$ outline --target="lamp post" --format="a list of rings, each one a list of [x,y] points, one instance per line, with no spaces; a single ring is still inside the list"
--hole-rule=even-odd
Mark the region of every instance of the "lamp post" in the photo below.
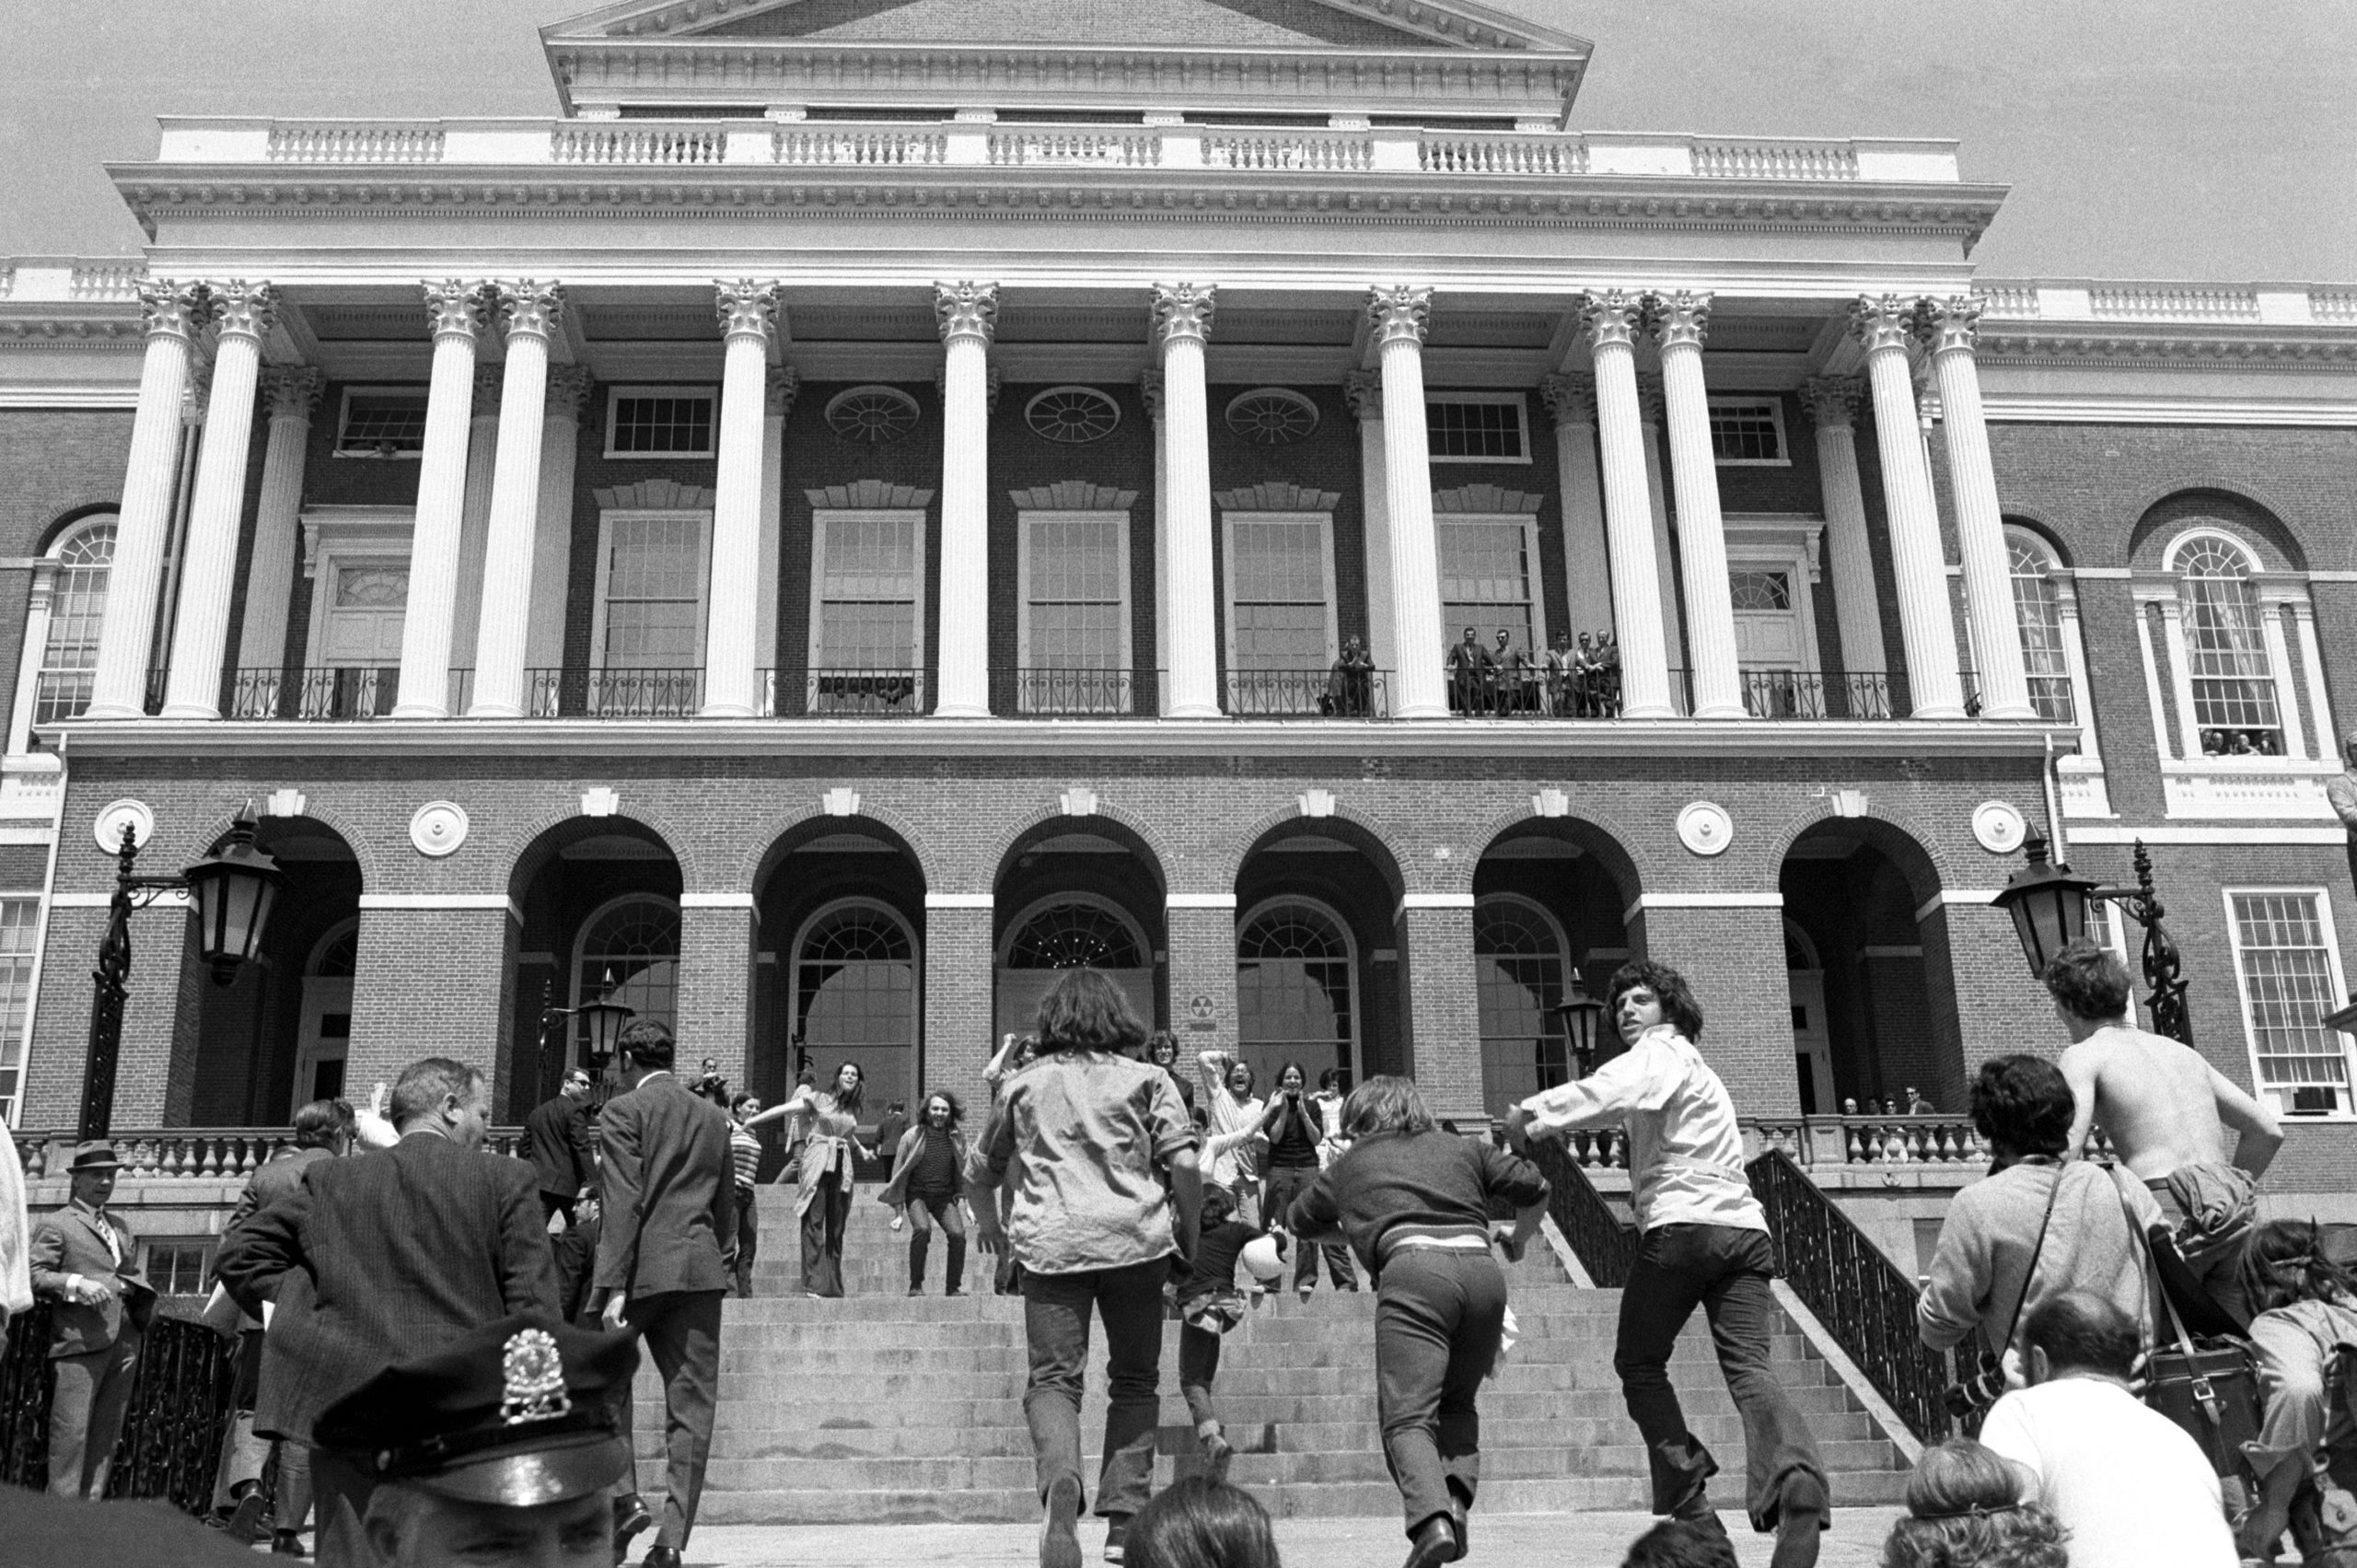
[[[635,1016],[635,1010],[600,996],[574,1008],[556,1008],[548,1003],[548,987],[545,981],[540,1019],[540,1045],[544,1063],[550,1033],[564,1020],[577,1018],[583,1021],[588,1060],[583,1064],[596,1074],[601,1083],[623,1027]],[[610,988],[613,981],[610,971],[607,983]]]
[[[273,857],[255,845],[256,822],[250,810],[238,814],[221,850],[174,876],[145,877],[135,874],[138,843],[133,824],[124,823],[118,855],[117,885],[110,901],[110,922],[99,948],[86,1066],[79,1138],[86,1141],[106,1138],[110,1129],[131,961],[130,915],[170,891],[193,894],[199,917],[201,958],[208,964],[216,984],[226,985],[257,955],[267,919],[284,877]]]
[[[1596,1036],[1606,1005],[1587,993],[1583,978],[1574,968],[1568,977],[1568,995],[1550,1009],[1562,1023],[1565,1037],[1576,1067],[1576,1076],[1584,1077],[1594,1070]]]
[[[2105,886],[2072,872],[2068,865],[2049,864],[2047,840],[2033,830],[2025,839],[2026,865],[1991,901],[2011,914],[2033,974],[2040,976],[2061,947],[2085,936],[2091,899],[2113,903],[2145,932],[2142,963],[2155,1031],[2190,1046],[2193,1040],[2179,950],[2161,922],[2165,911],[2154,893],[2150,855],[2141,839],[2132,846],[2136,886]]]

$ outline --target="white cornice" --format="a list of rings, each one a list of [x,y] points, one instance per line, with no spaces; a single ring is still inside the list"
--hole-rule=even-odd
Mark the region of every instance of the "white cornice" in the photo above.
[[[1992,423],[2126,424],[2133,424],[2357,427],[2357,397],[2344,400],[2222,397],[2200,398],[2142,397],[2093,394],[1992,395],[1984,396],[1984,416]]]
[[[2314,368],[2341,370],[2357,359],[2357,325],[2314,325],[2107,323],[2090,321],[2024,331],[2008,326],[1982,330],[1977,354],[1981,365],[2039,367],[2115,367],[2209,369],[2247,366],[2273,369]]]

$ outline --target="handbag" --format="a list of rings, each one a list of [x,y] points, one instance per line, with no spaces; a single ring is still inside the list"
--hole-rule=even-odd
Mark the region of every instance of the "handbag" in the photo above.
[[[2247,1342],[2223,1337],[2196,1341],[2171,1307],[2165,1292],[2149,1293],[2156,1343],[2148,1357],[2144,1402],[2191,1436],[2221,1479],[2245,1476],[2244,1444],[2258,1440],[2263,1404]],[[2122,1194],[2122,1212],[2131,1235],[2136,1237],[2155,1276],[2159,1271],[2153,1237],[2137,1223]]]

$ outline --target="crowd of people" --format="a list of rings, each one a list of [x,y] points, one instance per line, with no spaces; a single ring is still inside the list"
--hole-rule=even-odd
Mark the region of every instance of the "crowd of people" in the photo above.
[[[1543,653],[1517,646],[1509,629],[1497,628],[1492,644],[1484,646],[1477,628],[1468,625],[1445,655],[1452,711],[1471,714],[1520,714],[1575,718],[1618,717],[1621,703],[1621,661],[1614,632],[1572,633],[1558,631]]]

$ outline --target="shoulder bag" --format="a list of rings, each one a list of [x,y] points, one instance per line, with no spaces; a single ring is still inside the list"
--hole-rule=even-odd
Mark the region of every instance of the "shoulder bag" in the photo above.
[[[2122,1216],[2148,1265],[2147,1290],[2155,1344],[2148,1358],[2144,1403],[2192,1436],[2221,1478],[2243,1478],[2247,1469],[2242,1446],[2258,1437],[2262,1412],[2261,1398],[2247,1341],[2225,1337],[2195,1340],[2171,1308],[2166,1293],[2151,1289],[2150,1282],[2159,1275],[2154,1239],[2140,1225],[2122,1194]]]

